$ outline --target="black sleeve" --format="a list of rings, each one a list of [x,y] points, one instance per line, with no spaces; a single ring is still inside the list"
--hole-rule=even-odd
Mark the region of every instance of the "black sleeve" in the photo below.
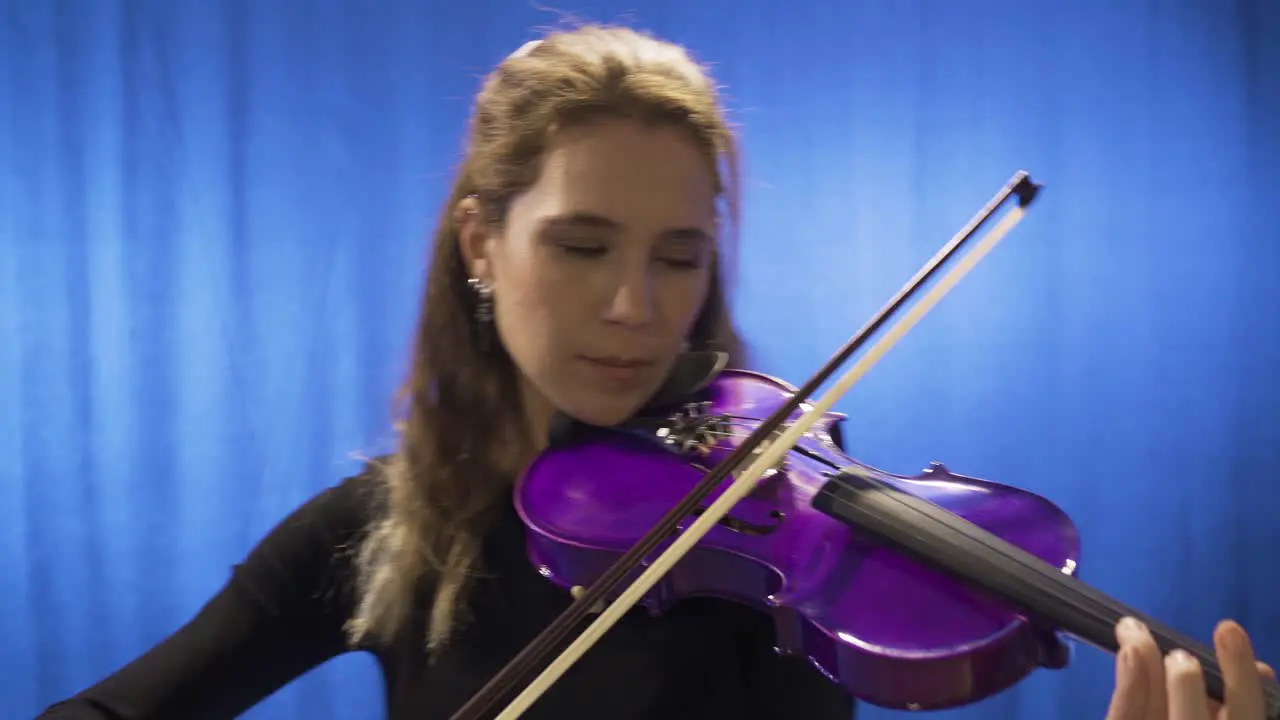
[[[48,707],[37,720],[100,720],[219,719],[236,717],[294,679],[347,649],[342,627],[354,603],[350,559],[369,513],[371,485],[366,476],[358,476],[321,492],[276,526],[233,571],[230,581],[188,623],[152,649],[82,693]]]
[[[747,647],[744,660],[746,669],[747,720],[779,720],[802,717],[808,720],[850,720],[855,717],[856,706],[852,696],[839,685],[826,677],[805,658],[778,654],[775,650],[775,633],[772,620],[763,613],[752,613],[746,629]]]

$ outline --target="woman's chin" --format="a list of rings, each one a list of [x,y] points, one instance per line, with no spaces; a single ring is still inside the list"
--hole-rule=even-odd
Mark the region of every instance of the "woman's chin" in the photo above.
[[[594,399],[571,403],[561,409],[563,413],[580,422],[590,425],[602,427],[611,427],[623,424],[632,418],[635,414],[644,404],[644,398],[636,399],[612,397],[605,399]]]

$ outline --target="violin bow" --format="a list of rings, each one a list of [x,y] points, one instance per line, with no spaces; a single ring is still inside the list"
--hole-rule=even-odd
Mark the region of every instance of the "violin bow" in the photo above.
[[[633,546],[458,711],[450,720],[479,720],[581,622],[662,542],[670,537],[699,504],[752,453],[759,455],[750,466],[737,474],[729,488],[707,508],[625,589],[497,716],[497,720],[516,720],[619,620],[743,498],[753,490],[758,479],[778,462],[802,436],[1020,222],[1041,188],[1020,170],[971,220],[910,279],[888,303],[813,375],[808,381],[695,486],[659,523]],[[948,262],[1011,197],[1018,203],[933,287],[822,396],[773,441],[761,448],[767,438],[808,398]]]

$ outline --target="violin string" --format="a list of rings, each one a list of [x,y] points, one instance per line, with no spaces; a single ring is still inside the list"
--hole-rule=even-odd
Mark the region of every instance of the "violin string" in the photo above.
[[[949,525],[953,532],[964,535],[985,546],[986,550],[1019,564],[1021,570],[1030,572],[1033,583],[1047,580],[1048,586],[1038,585],[1039,589],[1052,596],[1053,589],[1065,589],[1084,595],[1092,604],[1064,599],[1070,610],[1082,610],[1091,620],[1103,624],[1092,627],[1093,633],[1079,635],[1095,645],[1116,653],[1118,646],[1111,638],[1115,623],[1123,616],[1130,615],[1147,624],[1156,639],[1164,641],[1162,651],[1167,652],[1176,646],[1196,655],[1205,669],[1208,682],[1222,684],[1222,674],[1213,650],[1206,645],[1174,630],[1112,598],[1074,577],[1068,576],[1039,558],[972,523],[943,509],[939,509],[942,516],[929,519]],[[1280,704],[1280,685],[1267,684],[1264,688],[1272,702]],[[844,505],[850,505],[848,500],[834,495],[833,500]],[[809,455],[831,467],[837,467],[827,459]],[[725,438],[740,437],[741,433],[718,433]],[[898,499],[897,493],[878,489],[894,499]],[[739,416],[726,416],[736,421],[751,419]],[[883,484],[882,480],[872,480],[877,484]],[[899,499],[899,504],[911,507]],[[925,514],[913,508],[917,514]]]
[[[1214,694],[1221,695],[1225,686],[1222,672],[1212,648],[1177,631],[1107,595],[998,536],[922,499],[912,498],[938,510],[936,516],[920,510],[904,500],[897,488],[856,468],[841,468],[827,459],[809,455],[834,469],[851,470],[874,485],[872,492],[883,493],[883,497],[979,545],[988,552],[1016,565],[1012,575],[1022,582],[1029,582],[1041,595],[1040,599],[1023,601],[1033,613],[1038,611],[1063,619],[1057,624],[1092,644],[1112,652],[1118,651],[1118,644],[1112,639],[1115,625],[1123,616],[1131,616],[1147,624],[1163,653],[1179,647],[1195,655],[1202,665],[1207,687]],[[961,550],[957,556],[960,563],[934,559],[945,570],[954,572],[957,564],[979,565],[974,570],[977,576],[961,578],[975,582],[1008,601],[1019,601],[1008,593],[990,587],[990,582],[982,582],[982,571],[987,562]],[[703,433],[717,439],[733,440],[749,437],[750,433],[704,429]],[[719,416],[731,427],[749,427],[754,418],[729,414]],[[1271,704],[1280,706],[1280,684],[1264,683],[1263,688]],[[847,507],[857,506],[844,497],[827,494],[834,502]],[[944,554],[955,545],[936,539],[935,544]],[[908,519],[902,518],[913,533],[920,529]],[[1060,611],[1044,610],[1049,605],[1057,607]],[[776,429],[771,434],[776,437],[781,433]]]
[[[1018,197],[1019,207],[1000,222],[1003,231],[988,233],[984,241],[993,244],[1017,221],[1038,192],[1039,186],[1031,182],[1026,171],[1020,171],[942,248],[817,372],[762,423],[755,436],[744,441],[707,475],[643,537],[616,561],[559,616],[492,678],[453,715],[451,720],[476,720],[540,662],[551,649],[562,643],[570,631],[581,623],[604,596],[613,591],[640,562],[671,536],[696,507],[774,431],[844,363],[918,291],[991,217],[1011,197]],[[958,281],[953,272],[943,280],[942,286]]]
[[[1090,626],[1088,631],[1073,632],[1092,644],[1113,652],[1118,652],[1118,645],[1113,638],[1114,626],[1122,616],[1132,616],[1146,624],[1164,653],[1178,646],[1195,655],[1202,665],[1207,685],[1213,686],[1214,692],[1221,693],[1225,681],[1213,649],[1120,602],[994,534],[940,507],[936,517],[922,511],[901,499],[899,493],[876,487],[877,491],[918,515],[922,515],[983,546],[988,551],[1018,565],[1017,571],[1030,576],[1032,584],[1050,601],[1059,600],[1066,605],[1065,611],[1078,613],[1074,616],[1064,615],[1067,620],[1078,620]],[[1270,704],[1280,707],[1280,684],[1270,682],[1262,684]],[[748,427],[749,417],[727,414],[722,416],[733,427],[739,426]],[[741,432],[709,431],[712,435],[727,439],[743,437]],[[826,458],[809,454],[814,459],[836,469],[851,470],[855,468],[839,468]],[[888,484],[859,471],[859,476],[877,486]],[[837,495],[829,495],[835,503],[852,507],[851,501]],[[1054,595],[1055,591],[1076,595],[1074,599]],[[946,552],[947,545],[940,542],[939,546]],[[1079,613],[1086,615],[1086,620],[1080,620]],[[930,502],[927,507],[938,508]],[[920,502],[928,502],[918,498],[912,498]],[[974,570],[981,574],[981,566]]]
[[[1209,691],[1222,701],[1225,681],[1213,649],[1114,599],[1004,539],[928,501],[912,496],[858,468],[845,468],[869,484],[869,489],[851,490],[866,499],[873,497],[898,506],[876,516],[870,508],[833,492],[824,493],[833,503],[854,511],[871,522],[861,526],[898,544],[912,546],[917,555],[1002,597],[1024,605],[1033,614],[1054,615],[1054,623],[1092,643],[1116,653],[1118,646],[1112,633],[1120,617],[1131,616],[1146,624],[1164,654],[1178,647],[1195,655],[1201,664]],[[993,572],[991,560],[980,555],[982,549],[1016,567],[1006,579],[1024,585],[1028,582],[1041,596],[1028,601]],[[1268,681],[1262,684],[1270,706],[1280,705],[1280,685]],[[877,532],[867,525],[881,524],[889,532]],[[943,528],[954,535],[950,538],[943,537]]]

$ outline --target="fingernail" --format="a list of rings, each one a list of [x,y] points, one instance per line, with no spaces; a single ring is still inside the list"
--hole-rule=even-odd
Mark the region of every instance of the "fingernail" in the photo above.
[[[1145,630],[1145,626],[1139,621],[1132,617],[1124,617],[1119,624],[1119,631],[1123,634],[1131,641],[1135,641],[1141,638]]]
[[[1197,662],[1193,656],[1185,650],[1178,648],[1170,652],[1168,657],[1171,663],[1176,667],[1187,669],[1193,668]]]
[[[1216,642],[1221,644],[1227,651],[1238,652],[1245,649],[1248,642],[1247,636],[1238,623],[1230,620],[1222,620],[1215,629],[1214,638]]]

